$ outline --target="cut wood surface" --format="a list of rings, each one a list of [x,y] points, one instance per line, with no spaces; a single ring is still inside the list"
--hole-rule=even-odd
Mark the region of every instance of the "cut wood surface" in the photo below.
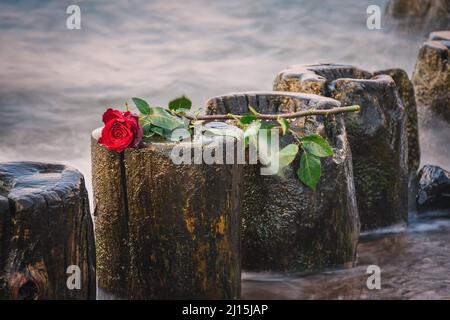
[[[111,152],[96,142],[100,131],[93,132],[92,145],[93,177],[97,249],[99,298],[160,299],[234,299],[240,297],[240,219],[242,166],[238,165],[174,164],[168,155],[176,144],[171,142],[147,142],[140,149],[128,149],[122,154]],[[207,145],[198,146],[204,151]]]
[[[88,198],[82,174],[73,168],[61,165],[27,162],[0,163],[0,298],[5,299],[95,299],[96,293],[94,236]],[[72,265],[78,266],[80,270],[80,288],[67,287],[67,280],[72,273],[67,274],[67,268]]]

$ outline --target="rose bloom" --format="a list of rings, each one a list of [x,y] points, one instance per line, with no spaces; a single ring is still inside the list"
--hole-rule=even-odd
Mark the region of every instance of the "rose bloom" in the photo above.
[[[112,151],[122,152],[129,147],[138,147],[142,139],[143,133],[142,128],[139,123],[139,117],[127,111],[125,112],[119,110],[107,109],[103,116],[103,121],[105,125],[102,131],[101,136],[98,142],[107,148]]]

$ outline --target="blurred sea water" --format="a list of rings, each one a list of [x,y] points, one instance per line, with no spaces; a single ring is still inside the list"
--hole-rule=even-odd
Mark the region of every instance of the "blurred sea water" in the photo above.
[[[197,107],[201,107],[208,97],[229,92],[251,90],[270,90],[276,73],[289,65],[326,62],[347,63],[371,70],[399,67],[404,69],[411,75],[419,47],[424,39],[422,35],[405,35],[387,30],[383,23],[381,30],[368,30],[366,26],[368,5],[386,6],[386,0],[247,0],[186,0],[182,1],[164,0],[96,1],[0,0],[0,162],[25,160],[59,162],[79,168],[85,174],[88,188],[91,193],[90,150],[90,132],[101,125],[101,116],[106,107],[121,107],[134,96],[146,98],[153,105],[164,105],[171,99],[182,94],[189,96]],[[450,256],[443,252],[449,228],[446,223],[417,237],[414,231],[362,244],[360,251],[364,262],[378,262],[386,255],[400,256],[388,265],[391,288],[398,284],[395,279],[400,279],[406,291],[392,290],[384,297],[444,297],[443,291],[450,287],[448,271],[440,261],[449,261]],[[287,298],[346,298],[365,297],[360,290],[359,272],[365,276],[362,266],[351,271],[317,275],[310,278],[287,278],[275,275],[244,274],[244,297]],[[67,30],[66,25],[66,7],[75,3],[81,7],[81,30]],[[449,159],[427,149],[425,144],[422,160],[450,168]],[[410,278],[405,277],[403,266],[415,266]],[[379,244],[386,250],[380,253]]]
[[[326,62],[351,63],[370,70],[394,67],[400,67],[411,73],[422,38],[406,38],[381,30],[369,31],[366,26],[366,9],[369,4],[385,5],[385,0],[328,0],[324,1],[304,0],[277,1],[273,0],[225,1],[192,0],[182,1],[145,1],[141,0],[121,1],[3,1],[0,7],[0,161],[27,160],[62,162],[75,166],[85,174],[90,190],[90,131],[101,125],[101,115],[108,106],[120,107],[133,96],[145,97],[154,105],[164,105],[172,98],[184,93],[199,107],[211,96],[235,91],[254,90],[270,90],[275,73],[292,64]],[[81,7],[81,30],[68,30],[66,26],[66,6],[76,3]]]

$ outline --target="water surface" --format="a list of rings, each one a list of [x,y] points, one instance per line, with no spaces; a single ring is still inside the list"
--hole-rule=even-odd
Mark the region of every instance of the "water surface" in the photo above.
[[[442,220],[429,220],[417,221],[404,230],[392,230],[392,232],[374,232],[361,237],[361,241],[358,247],[358,261],[356,268],[336,270],[314,274],[299,276],[268,273],[243,273],[243,299],[450,299],[450,220]],[[368,265],[377,265],[381,272],[381,289],[368,290],[366,282],[371,274],[367,274]]]
[[[16,161],[25,160],[59,162],[75,166],[85,174],[88,188],[91,193],[90,152],[90,131],[101,125],[101,115],[108,106],[120,107],[133,96],[145,97],[154,105],[162,105],[184,92],[200,107],[208,97],[229,92],[249,90],[270,90],[275,73],[292,64],[329,62],[347,63],[371,70],[399,67],[411,74],[422,38],[381,30],[370,31],[366,27],[366,7],[373,4],[384,7],[386,0],[299,0],[277,1],[273,0],[223,1],[197,0],[173,1],[169,0],[93,1],[47,1],[39,0],[21,1],[3,0],[0,5],[0,161]],[[449,298],[449,252],[450,230],[447,221],[436,227],[435,222],[422,222],[413,229],[363,240],[359,248],[359,262],[356,268],[301,277],[267,274],[244,274],[243,292],[244,298],[307,298]],[[450,167],[449,157],[440,147],[434,148],[426,132],[421,132],[423,162]],[[383,290],[369,293],[365,288],[366,264],[379,263],[383,271]],[[67,30],[66,25],[66,7],[75,3],[81,6],[82,30]],[[429,230],[417,230],[423,227],[431,226]]]

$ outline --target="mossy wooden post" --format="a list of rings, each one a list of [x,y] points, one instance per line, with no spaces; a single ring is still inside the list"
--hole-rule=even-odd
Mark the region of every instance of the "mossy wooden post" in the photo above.
[[[84,184],[84,179],[81,173],[67,166],[29,162],[0,163],[0,299],[96,299],[95,255],[93,225],[90,214],[88,197]],[[75,287],[77,275],[79,275],[79,288]],[[77,269],[68,269],[71,265],[79,267],[79,274]],[[68,281],[73,287],[68,287]]]
[[[259,165],[244,165],[244,187],[242,243],[243,270],[309,271],[340,266],[352,266],[355,261],[360,226],[354,188],[350,149],[342,116],[342,114],[326,116],[311,116],[293,121],[290,126],[301,135],[316,133],[325,137],[334,150],[334,156],[322,160],[322,175],[315,192],[299,181],[296,173],[299,166],[299,155],[286,170],[284,178],[273,175],[261,175]],[[326,109],[340,106],[339,101],[315,95],[280,92],[245,92],[211,98],[207,104],[207,114],[244,114],[249,112],[249,105],[261,113],[281,113],[294,112],[312,109]],[[280,147],[293,142],[294,138],[289,134],[281,138]]]
[[[421,138],[423,154],[423,163],[431,163],[440,165],[445,167],[450,157],[450,148],[446,147],[449,144],[450,138],[450,31],[439,31],[431,33],[428,40],[420,48],[417,59],[412,78],[417,104],[419,124],[422,130]]]
[[[96,240],[98,295],[98,299],[112,299],[120,297],[127,297],[128,290],[127,285],[128,278],[130,274],[129,254],[128,221],[128,210],[126,201],[125,180],[125,169],[123,159],[123,155],[117,153],[111,152],[97,144],[97,140],[92,140],[92,163],[94,207],[94,220]],[[107,291],[103,293],[103,288]]]
[[[386,5],[384,21],[384,28],[391,29],[392,27],[404,33],[414,33],[414,35],[420,34],[426,36],[427,33],[433,30],[445,30],[450,28],[450,21],[449,17],[450,11],[450,0],[390,0]]]
[[[156,299],[235,299],[240,297],[240,226],[242,165],[233,164],[175,164],[169,156],[176,143],[168,142],[148,142],[138,149],[128,149],[122,154],[111,152],[97,143],[99,130],[93,133],[92,146],[93,176],[98,265],[98,282],[101,298]],[[203,150],[209,147],[205,144],[186,148],[194,153],[194,147]]]
[[[419,139],[419,133],[418,114],[414,87],[406,72],[401,69],[388,69],[375,72],[374,75],[383,74],[389,75],[394,81],[401,99],[405,108],[407,118],[406,123],[407,142],[408,150],[408,171],[409,175],[408,184],[408,208],[411,213],[417,213],[417,205],[416,201],[418,177],[417,176],[420,163],[421,155]]]
[[[443,120],[450,125],[450,64],[449,60],[450,54],[450,31],[444,31],[431,33],[428,41],[423,44],[419,51],[412,79],[415,89],[421,123],[428,127],[436,126],[436,119]]]
[[[406,224],[408,219],[408,178],[409,174],[408,159],[408,138],[407,123],[415,127],[409,132],[417,134],[417,122],[408,119],[407,113],[396,83],[390,76],[382,74],[375,76],[371,73],[348,65],[330,64],[294,66],[280,72],[275,79],[274,90],[311,93],[324,95],[338,100],[344,105],[358,104],[361,108],[361,112],[345,114],[344,117],[352,153],[356,194],[362,229],[367,230],[398,224]],[[413,163],[418,162],[418,152],[413,154]],[[413,136],[410,141],[418,141]],[[412,146],[418,150],[418,144]],[[415,114],[414,107],[410,114]]]

